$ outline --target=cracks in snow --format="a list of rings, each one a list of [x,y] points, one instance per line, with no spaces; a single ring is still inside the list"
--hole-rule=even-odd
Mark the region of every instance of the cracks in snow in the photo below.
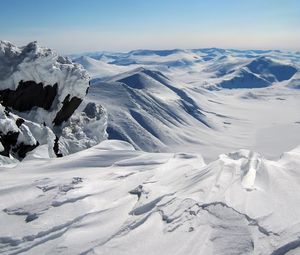
[[[257,220],[254,219],[250,217],[246,214],[240,212],[224,203],[225,202],[211,202],[213,203],[201,204],[196,204],[199,208],[207,211],[210,213],[215,215],[216,216],[210,209],[212,206],[217,206],[219,205],[225,208],[227,208],[231,210],[235,213],[244,217],[248,222],[250,226],[256,226],[261,233],[267,236],[273,235],[278,236],[279,236],[279,234],[272,231],[270,231],[260,225]],[[198,213],[197,211],[195,215]]]
[[[39,218],[40,215],[44,213],[52,207],[58,207],[68,203],[74,203],[81,200],[85,199],[87,197],[91,196],[91,194],[87,194],[80,196],[70,198],[62,199],[70,190],[81,188],[78,185],[84,180],[80,177],[73,177],[69,183],[65,184],[58,184],[60,185],[51,184],[49,179],[44,179],[40,181],[43,183],[35,187],[43,191],[43,194],[35,198],[30,201],[26,201],[26,204],[17,204],[11,207],[7,208],[3,210],[6,214],[11,215],[22,216],[26,216],[25,220],[27,224],[28,223],[35,220]]]
[[[84,219],[90,216],[101,213],[105,212],[107,210],[99,210],[101,211],[92,212],[81,215],[63,224],[54,226],[47,230],[41,231],[35,234],[31,235],[24,236],[21,238],[0,237],[0,249],[8,248],[6,251],[12,252],[7,254],[13,255],[28,251],[29,250],[38,245],[42,244],[46,242],[60,237],[66,232]],[[18,246],[23,243],[25,247],[18,249]]]
[[[192,199],[187,199],[180,201],[175,199],[164,206],[160,208],[159,212],[162,216],[162,220],[166,223],[165,231],[170,234],[175,231],[191,233],[195,232],[200,233],[207,230],[207,232],[215,254],[226,254],[230,255],[235,254],[253,254],[257,234],[261,240],[267,240],[267,242],[274,238],[278,238],[279,234],[269,230],[264,227],[256,220],[244,213],[240,212],[232,207],[223,202],[214,202],[201,204]]]

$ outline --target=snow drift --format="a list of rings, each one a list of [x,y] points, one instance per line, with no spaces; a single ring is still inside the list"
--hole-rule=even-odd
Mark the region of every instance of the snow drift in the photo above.
[[[15,254],[19,253],[34,254],[46,253],[79,254],[204,254],[224,255],[241,254],[297,254],[300,250],[299,236],[300,232],[299,197],[300,187],[299,182],[300,152],[299,147],[286,153],[278,160],[270,161],[251,151],[243,150],[221,155],[218,159],[208,164],[204,163],[201,155],[184,153],[168,154],[147,153],[133,150],[128,143],[115,141],[107,141],[90,149],[55,160],[40,160],[27,161],[14,168],[1,168],[0,207],[0,248],[3,254]]]

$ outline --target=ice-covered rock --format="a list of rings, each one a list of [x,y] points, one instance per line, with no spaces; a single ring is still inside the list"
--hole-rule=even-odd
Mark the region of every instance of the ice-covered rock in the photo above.
[[[106,115],[102,105],[88,104],[83,112],[78,112],[72,116],[86,95],[89,85],[89,75],[83,67],[47,48],[41,47],[35,41],[24,47],[17,47],[6,41],[0,41],[0,83],[1,123],[0,130],[1,138],[0,155],[23,159],[29,151],[35,150],[38,145],[48,144],[49,157],[65,155],[91,147],[106,138]],[[33,151],[33,155],[42,153]],[[45,145],[42,154],[45,155]]]
[[[55,52],[47,48],[40,47],[37,42],[33,42],[24,47],[17,47],[6,41],[0,41],[0,100],[3,106],[11,108],[12,110],[20,112],[20,115],[38,123],[44,123],[50,127],[61,124],[63,121],[67,121],[80,104],[87,91],[89,84],[89,76],[82,66],[73,63],[67,58],[60,56]]]
[[[41,124],[38,124],[21,118],[14,114],[10,112],[6,109],[0,104],[0,155],[2,156],[9,157],[13,156],[13,158],[21,159],[25,157],[26,153],[34,149],[39,145],[48,144],[48,153],[50,157],[56,157],[53,148],[54,146],[55,136],[51,129]],[[4,162],[7,163],[7,160]]]
[[[107,137],[106,129],[107,125],[107,117],[105,109],[101,105],[93,103],[88,103],[82,112],[76,112],[68,121],[63,128],[61,135],[59,139],[59,150],[62,155],[66,155],[80,151],[91,147],[108,138]]]

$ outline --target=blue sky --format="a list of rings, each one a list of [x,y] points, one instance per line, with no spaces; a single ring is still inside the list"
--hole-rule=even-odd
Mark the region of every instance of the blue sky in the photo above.
[[[141,48],[155,49],[217,47],[230,48],[283,49],[300,50],[300,0],[294,0],[0,0],[0,39],[11,41],[18,45],[23,45],[30,41],[37,40],[43,45],[53,48],[62,53],[68,53],[99,50],[109,50],[124,51]]]

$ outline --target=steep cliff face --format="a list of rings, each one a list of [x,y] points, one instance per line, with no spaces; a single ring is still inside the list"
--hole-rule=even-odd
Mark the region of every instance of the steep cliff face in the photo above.
[[[24,47],[17,47],[7,41],[0,41],[0,152],[0,156],[22,159],[31,151],[43,144],[48,145],[48,156],[52,157],[66,155],[92,146],[105,139],[106,120],[104,111],[101,106],[94,105],[94,116],[89,116],[84,112],[75,114],[71,120],[70,118],[81,103],[87,92],[89,85],[89,75],[81,65],[75,64],[70,60],[59,55],[50,49],[41,47],[35,42],[30,43]],[[91,132],[91,128],[100,133],[96,136]]]
[[[20,113],[21,116],[26,117],[28,116],[30,120],[40,123],[44,123],[50,127],[57,126],[68,120],[80,104],[86,94],[89,84],[89,75],[80,65],[72,63],[69,59],[61,56],[49,49],[41,47],[35,42],[30,43],[24,47],[17,47],[9,42],[4,41],[0,41],[0,101],[2,105]]]

